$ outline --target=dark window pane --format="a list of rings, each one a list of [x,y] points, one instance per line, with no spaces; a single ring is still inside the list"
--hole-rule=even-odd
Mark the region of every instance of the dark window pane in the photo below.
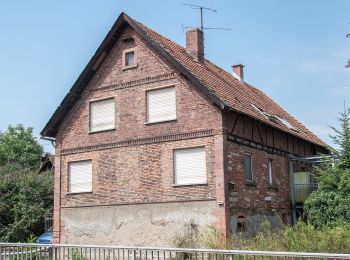
[[[134,52],[132,51],[133,52],[129,52],[125,54],[125,66],[129,66],[134,65]]]
[[[245,170],[245,177],[247,181],[253,181],[252,166],[252,159],[251,154],[245,154],[244,158]]]

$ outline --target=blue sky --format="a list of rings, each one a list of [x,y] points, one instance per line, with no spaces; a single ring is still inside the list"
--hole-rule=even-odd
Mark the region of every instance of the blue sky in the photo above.
[[[350,105],[350,71],[343,68],[350,54],[350,39],[345,38],[346,33],[350,32],[350,1],[346,0],[323,1],[319,0],[296,0],[292,1],[268,0],[227,0],[215,1],[181,0],[177,1],[95,0],[62,0],[58,1],[40,0],[23,1],[15,0],[1,0],[0,8],[0,130],[4,131],[8,125],[20,123],[33,127],[37,136],[91,57],[118,16],[123,11],[162,34],[179,43],[185,45],[185,35],[181,25],[199,26],[199,12],[180,3],[200,4],[217,9],[218,13],[205,13],[205,27],[229,27],[231,31],[221,31],[213,30],[205,32],[206,41],[205,46],[206,57],[227,70],[231,70],[230,65],[240,62],[245,65],[245,77],[247,81],[264,91],[295,117],[324,140],[330,142],[328,135],[330,131],[327,125],[337,125],[336,118],[338,112],[342,111],[344,100]],[[48,142],[41,141],[46,150],[53,150]]]

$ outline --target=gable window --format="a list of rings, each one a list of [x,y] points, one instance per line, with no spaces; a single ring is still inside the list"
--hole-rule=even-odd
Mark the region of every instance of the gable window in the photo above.
[[[252,163],[252,155],[249,153],[245,153],[244,158],[245,174],[245,180],[249,182],[253,182],[253,178]]]
[[[115,102],[114,98],[111,98],[107,99],[95,101],[90,102],[90,132],[95,132],[107,130],[115,129]]]
[[[147,91],[147,123],[153,123],[165,121],[176,120],[176,98],[175,87],[168,87],[166,88],[156,89]]]
[[[135,57],[134,51],[130,51],[132,52],[127,52],[125,55],[125,66],[133,66],[135,61],[134,59]]]
[[[205,147],[197,147],[193,148],[178,149],[174,150],[174,165],[175,185],[185,185],[202,184],[206,184],[207,180],[206,175],[206,160]]]
[[[273,172],[272,165],[273,161],[272,159],[268,159],[268,183],[269,185],[273,185],[273,178],[272,174],[273,176]]]
[[[92,161],[90,160],[85,160],[87,161],[83,161],[71,162],[69,164],[69,192],[72,193],[92,192]]]
[[[127,69],[132,68],[137,66],[137,60],[136,55],[137,57],[136,48],[129,48],[131,49],[124,50],[123,53],[123,69]]]

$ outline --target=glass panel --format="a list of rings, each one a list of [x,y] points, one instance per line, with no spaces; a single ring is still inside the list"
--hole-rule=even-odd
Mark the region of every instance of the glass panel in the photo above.
[[[129,66],[134,65],[134,51],[130,52],[129,52],[125,54],[125,66]]]
[[[269,159],[268,162],[268,181],[271,186],[273,182],[272,177],[272,159]]]
[[[247,181],[253,181],[252,166],[252,158],[251,154],[245,154],[244,160],[245,168],[245,176]]]

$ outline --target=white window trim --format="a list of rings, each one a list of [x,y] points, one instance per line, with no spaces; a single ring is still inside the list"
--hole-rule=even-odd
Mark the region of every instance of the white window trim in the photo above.
[[[145,115],[146,115],[145,121],[145,125],[149,125],[154,124],[166,122],[176,121],[177,119],[177,95],[176,84],[170,84],[172,85],[168,85],[160,87],[154,88],[146,89],[145,94],[145,98],[146,100],[145,104],[146,108],[145,107],[146,111]],[[167,89],[168,88],[174,88],[175,94],[175,113],[174,118],[163,120],[151,121],[150,123],[149,118],[149,110],[148,106],[149,102],[148,97],[148,93],[154,91],[165,89]]]
[[[116,114],[116,110],[115,105],[116,105],[115,101],[115,97],[106,97],[108,98],[94,99],[90,100],[88,105],[89,117],[88,133],[93,134],[91,133],[96,133],[101,132],[115,130],[116,128],[116,117],[115,119]],[[114,122],[113,127],[107,129],[99,130],[94,130],[96,131],[91,130],[92,125],[91,116],[91,107],[92,103],[98,102],[101,101],[110,100],[108,99],[114,100]]]
[[[67,167],[68,178],[67,179],[67,194],[79,194],[92,193],[93,191],[94,182],[92,181],[94,180],[93,175],[94,177],[93,170],[93,160],[91,159],[86,159],[82,160],[72,161],[68,162]],[[71,164],[72,164],[80,162],[86,162],[89,161],[91,162],[91,190],[75,192],[73,191],[71,191],[71,172],[70,168]]]
[[[173,149],[173,155],[172,159],[173,167],[173,182],[172,186],[174,187],[191,186],[195,186],[208,185],[208,174],[207,159],[207,155],[206,146],[204,145],[199,145],[201,146],[197,146],[181,147]],[[205,156],[204,161],[205,159],[205,182],[194,183],[184,184],[179,184],[177,183],[176,172],[176,168],[175,155],[176,151],[181,150],[186,150],[195,149],[197,148],[203,148],[204,150]]]

